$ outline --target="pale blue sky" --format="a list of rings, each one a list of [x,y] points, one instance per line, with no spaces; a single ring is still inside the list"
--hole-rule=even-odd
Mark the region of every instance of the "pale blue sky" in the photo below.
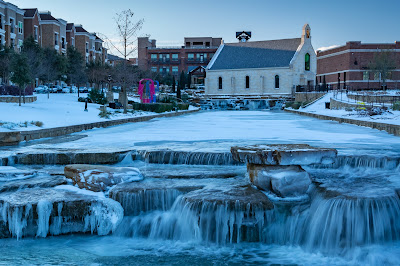
[[[400,39],[400,29],[398,20],[400,7],[400,0],[337,0],[333,1],[319,0],[205,0],[199,1],[169,0],[27,0],[11,0],[21,8],[29,8],[36,7],[40,10],[50,10],[53,16],[62,18],[70,22],[81,24],[90,32],[100,32],[112,38],[114,34],[115,24],[113,20],[115,13],[129,8],[135,12],[136,18],[145,18],[145,23],[139,35],[148,34],[157,41],[158,45],[181,45],[185,36],[189,37],[202,36],[222,37],[227,42],[235,42],[235,32],[245,30],[253,31],[253,40],[263,40],[300,37],[303,24],[309,23],[312,29],[313,45],[315,49],[328,46],[345,44],[346,41],[381,42],[393,42]]]

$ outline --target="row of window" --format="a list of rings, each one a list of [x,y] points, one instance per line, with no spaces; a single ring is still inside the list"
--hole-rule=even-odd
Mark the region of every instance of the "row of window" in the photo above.
[[[368,71],[364,71],[363,74],[363,80],[370,80],[370,73],[372,72]],[[381,77],[381,73],[375,72],[373,72],[374,76],[374,80],[380,80],[384,77]],[[392,80],[392,72],[387,72],[385,78],[390,80],[391,78]]]
[[[172,59],[172,61],[178,61],[179,59],[179,54],[151,54],[151,59],[152,61],[159,60],[166,61]],[[198,54],[192,53],[188,53],[187,56],[188,56],[188,60],[190,60],[194,61],[195,59],[199,61],[205,61],[208,57],[209,61],[213,56],[215,54],[211,53],[196,53]]]
[[[275,75],[274,80],[275,89],[279,89],[280,87],[280,79],[279,75]],[[250,78],[251,77],[247,76],[245,78],[245,87],[246,89],[250,89]],[[223,89],[223,79],[224,78],[220,77],[218,79],[218,89],[221,90]]]
[[[159,72],[165,74],[169,74],[170,72],[170,68],[168,67],[159,67],[161,68],[155,67],[151,67],[151,71],[154,72]],[[179,73],[179,69],[178,66],[172,66],[172,73],[175,74]]]

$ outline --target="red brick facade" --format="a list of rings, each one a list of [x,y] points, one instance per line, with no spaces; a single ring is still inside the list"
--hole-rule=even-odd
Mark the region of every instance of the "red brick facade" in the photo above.
[[[364,89],[377,89],[381,88],[382,82],[378,74],[375,74],[370,68],[370,64],[373,63],[376,53],[383,50],[389,50],[392,54],[393,59],[396,63],[396,68],[391,73],[391,77],[386,81],[388,89],[393,89],[400,88],[400,42],[396,42],[392,44],[364,44],[360,42],[347,42],[346,45],[323,51],[317,51],[317,80],[319,84],[323,83],[325,78],[326,83],[334,88],[338,88],[338,83],[340,79],[340,88],[344,88],[345,84],[347,88],[359,90]]]
[[[149,40],[147,36],[142,38],[138,38],[138,66],[142,69],[151,71],[162,74],[169,74],[177,76],[183,71],[186,73],[191,70],[199,66],[207,66],[215,52],[216,52],[222,40],[221,38],[213,38],[209,37],[203,38],[185,38],[185,45],[181,47],[172,47],[160,48],[156,47],[156,40]]]

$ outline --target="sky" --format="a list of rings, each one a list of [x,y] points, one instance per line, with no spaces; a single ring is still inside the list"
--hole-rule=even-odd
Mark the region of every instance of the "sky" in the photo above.
[[[225,42],[236,42],[235,31],[252,31],[252,41],[291,38],[300,37],[302,28],[305,23],[311,24],[312,42],[315,49],[337,45],[343,45],[348,41],[360,41],[370,43],[376,43],[400,41],[400,29],[398,19],[400,7],[400,0],[337,0],[333,1],[319,0],[206,0],[198,1],[176,0],[66,0],[11,0],[10,2],[22,8],[35,8],[51,11],[54,17],[59,18],[82,25],[86,30],[103,34],[112,39],[116,38],[116,30],[115,19],[117,13],[130,8],[135,14],[135,20],[144,19],[144,24],[137,36],[144,36],[149,35],[151,39],[157,39],[157,46],[172,46],[183,45],[183,37],[222,37]]]

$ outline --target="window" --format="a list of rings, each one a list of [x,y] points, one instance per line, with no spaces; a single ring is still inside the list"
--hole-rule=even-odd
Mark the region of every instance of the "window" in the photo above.
[[[197,54],[197,60],[200,62],[204,62],[204,54],[203,53],[201,54]]]
[[[71,46],[75,47],[73,46],[75,46],[75,41],[74,37],[71,37]]]
[[[305,54],[305,69],[306,71],[310,71],[310,54],[306,53],[308,54]]]
[[[34,40],[37,41],[38,41],[38,27],[36,26],[34,26]]]
[[[194,54],[193,53],[189,53],[188,55],[188,59],[189,61],[193,61],[194,59]]]
[[[380,73],[379,72],[375,72],[374,75],[374,80],[380,80]]]
[[[157,54],[151,54],[151,61],[157,61],[158,57]]]
[[[177,54],[172,54],[172,61],[178,61],[179,59],[179,55]]]
[[[151,71],[153,72],[157,72],[157,67],[151,67]]]
[[[280,84],[278,83],[280,83],[279,76],[280,75],[276,75],[275,78],[275,89],[279,89]]]
[[[168,54],[162,54],[161,56],[162,62],[168,62],[170,57],[170,55]]]
[[[23,22],[19,21],[18,24],[18,32],[19,34],[23,34]]]
[[[22,51],[23,41],[22,40],[18,40],[18,45],[17,46],[20,53]]]
[[[174,74],[178,74],[179,71],[178,66],[172,66],[172,73]]]
[[[10,29],[11,33],[14,33],[15,32],[14,19],[10,18]]]
[[[14,39],[11,38],[10,41],[10,47],[13,48],[15,44]]]
[[[59,42],[59,35],[57,32],[54,34],[55,38],[55,46],[58,46]]]
[[[250,87],[250,80],[249,76],[246,76],[245,81],[246,85],[246,89],[249,89]]]
[[[219,77],[218,80],[218,86],[219,90],[222,90],[223,86],[222,88],[222,77]]]
[[[90,52],[89,51],[89,44],[90,43],[86,42],[85,47],[86,53]]]
[[[368,71],[364,71],[363,74],[363,80],[369,80],[369,72]]]
[[[65,38],[63,37],[62,36],[61,41],[62,49],[65,49]]]

